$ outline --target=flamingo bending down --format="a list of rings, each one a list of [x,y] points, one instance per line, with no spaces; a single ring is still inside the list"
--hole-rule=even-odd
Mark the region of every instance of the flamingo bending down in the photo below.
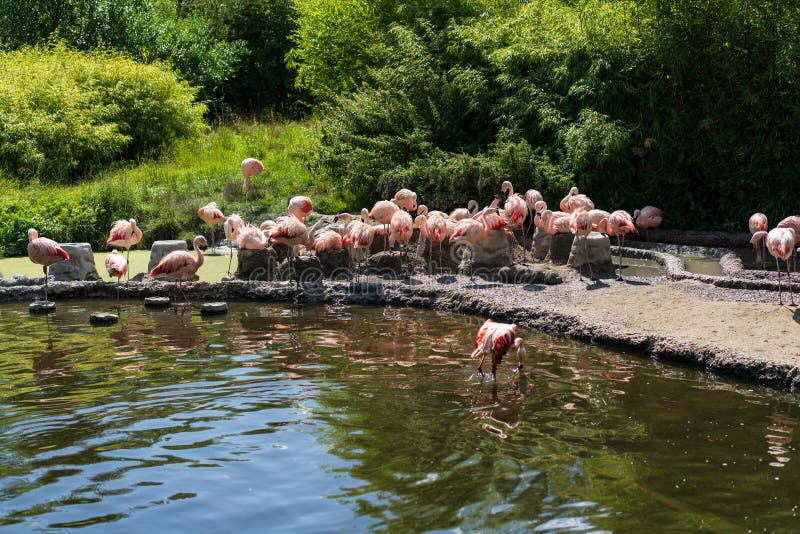
[[[252,225],[247,225],[240,229],[237,235],[236,240],[238,248],[242,250],[262,250],[266,248],[267,244],[267,239],[262,230]]]
[[[214,226],[225,222],[227,218],[223,214],[217,207],[216,202],[212,202],[200,208],[197,212],[198,217],[211,227],[212,250],[215,246],[214,233]]]
[[[616,210],[610,214],[606,221],[605,228],[600,228],[609,236],[616,236],[617,240],[619,257],[619,272],[616,280],[623,281],[622,272],[622,246],[624,243],[624,236],[631,232],[638,233],[632,217],[629,213],[623,210]]]
[[[597,280],[593,273],[590,259],[588,253],[588,243],[587,245],[588,236],[592,231],[592,219],[587,210],[579,209],[571,214],[569,221],[569,226],[571,233],[577,237],[583,237],[585,257],[590,270],[590,280],[593,281]],[[582,281],[582,274],[579,266],[579,275]]]
[[[562,211],[569,213],[571,213],[579,209],[587,211],[594,209],[595,206],[592,200],[584,194],[580,194],[577,187],[572,187],[567,195],[561,201],[559,206]]]
[[[490,318],[480,327],[473,344],[472,358],[481,357],[477,372],[483,376],[482,366],[487,355],[492,354],[492,375],[496,378],[496,368],[501,362],[503,357],[513,345],[517,350],[517,355],[519,364],[515,371],[521,371],[527,358],[522,338],[516,337],[516,324],[511,324],[494,322]]]
[[[760,231],[768,232],[768,220],[765,214],[759,212],[752,214],[748,221],[749,231],[753,234]],[[765,260],[762,248],[763,249],[765,245],[763,238],[752,244],[756,255],[756,264],[761,263],[761,269],[765,270]]]
[[[45,301],[47,301],[48,287],[48,275],[47,271],[49,266],[60,261],[70,261],[69,254],[56,242],[50,239],[43,237],[39,237],[36,229],[30,228],[28,231],[28,238],[29,242],[27,248],[29,259],[34,263],[42,265],[45,279]]]
[[[408,212],[417,211],[417,193],[405,188],[399,190],[394,196],[392,200],[398,207]]]
[[[504,204],[504,211],[513,228],[522,228],[524,221],[528,215],[528,206],[525,200],[519,194],[514,193],[513,184],[509,181],[503,181],[501,188],[502,193],[508,192],[508,196]]]
[[[646,206],[642,208],[635,210],[633,216],[634,221],[637,227],[641,229],[645,229],[646,240],[649,241],[648,229],[658,227],[662,222],[663,211],[661,209],[651,206]]]
[[[171,252],[161,259],[159,263],[149,272],[149,277],[154,278],[168,278],[176,281],[176,293],[179,289],[181,280],[193,277],[204,262],[204,257],[200,247],[207,246],[207,242],[204,236],[198,234],[193,241],[193,247],[196,254],[196,258],[191,256],[190,252],[181,250]]]
[[[126,249],[126,263],[129,263],[129,249],[139,243],[143,236],[142,230],[139,228],[135,219],[132,218],[128,220],[118,220],[114,222],[110,231],[109,236],[105,244],[106,248],[111,247],[118,247]]]
[[[797,235],[794,228],[775,228],[767,232],[763,231],[759,231],[754,234],[751,239],[751,243],[757,243],[762,239],[766,238],[766,246],[771,255],[775,258],[778,272],[779,290],[779,304],[782,304],[782,292],[779,260],[783,260],[786,262],[788,283],[790,292],[791,306],[795,306],[791,281],[789,270],[788,259],[793,255]]]
[[[117,285],[117,294],[118,306],[119,304],[119,286],[121,277],[127,273],[128,269],[128,263],[125,257],[120,254],[117,249],[113,249],[110,254],[106,258],[105,263],[105,267],[109,276],[118,278]]]
[[[262,162],[254,158],[247,158],[241,162],[241,169],[244,179],[242,190],[243,194],[247,193],[250,187],[250,178],[258,175],[262,173],[270,173],[265,167]]]

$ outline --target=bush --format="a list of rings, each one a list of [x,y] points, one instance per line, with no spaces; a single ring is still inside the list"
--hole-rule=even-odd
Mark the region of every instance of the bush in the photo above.
[[[204,130],[203,116],[205,108],[194,101],[196,91],[183,82],[179,82],[169,70],[159,65],[142,65],[110,52],[83,53],[71,50],[60,44],[52,48],[36,47],[13,52],[0,53],[0,70],[5,74],[0,80],[0,164],[9,175],[28,180],[71,180],[94,171],[120,158],[134,158],[160,147],[168,146],[181,138],[194,136]]]

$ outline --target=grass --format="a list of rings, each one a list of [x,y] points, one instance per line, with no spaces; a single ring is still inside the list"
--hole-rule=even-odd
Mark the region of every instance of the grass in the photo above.
[[[310,161],[319,133],[315,122],[238,122],[216,127],[195,140],[182,142],[166,153],[135,165],[119,166],[74,185],[31,184],[24,187],[8,177],[0,177],[0,249],[7,257],[25,254],[27,227],[36,227],[41,235],[63,242],[90,242],[95,250],[101,250],[112,222],[120,218],[136,218],[144,233],[145,245],[161,239],[190,239],[197,233],[207,233],[208,229],[196,215],[196,209],[214,200],[225,214],[238,213],[248,222],[258,224],[269,216],[284,212],[289,197],[300,194],[311,196],[317,211],[331,213],[344,210],[348,202],[347,196],[312,174]],[[241,161],[247,157],[258,157],[271,172],[252,178],[253,187],[246,197],[242,192]]]

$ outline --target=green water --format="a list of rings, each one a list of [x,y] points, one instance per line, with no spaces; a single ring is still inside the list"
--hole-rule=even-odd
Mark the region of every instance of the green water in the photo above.
[[[228,316],[203,320],[195,310],[144,311],[138,303],[124,304],[121,323],[104,329],[88,326],[89,312],[111,308],[108,302],[61,302],[53,316],[28,316],[26,304],[0,305],[0,523],[21,531],[81,528],[98,532],[330,532],[384,530],[396,532],[452,530],[505,532],[609,530],[622,532],[683,531],[731,532],[796,530],[800,503],[800,466],[796,449],[799,397],[554,337],[523,331],[530,358],[526,376],[513,374],[509,361],[501,365],[497,382],[475,378],[470,343],[482,319],[424,310],[324,306],[303,308],[268,304],[231,304]]]

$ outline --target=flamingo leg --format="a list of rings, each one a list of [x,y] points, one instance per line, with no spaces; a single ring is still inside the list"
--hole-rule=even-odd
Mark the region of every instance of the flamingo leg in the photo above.
[[[598,279],[594,276],[592,268],[591,263],[589,260],[588,249],[588,235],[587,235],[585,236],[584,237],[584,249],[588,266],[589,266],[590,278],[591,281],[595,281]]]
[[[48,279],[47,266],[43,266],[43,270],[45,279],[45,301],[48,301]]]
[[[126,261],[128,265],[128,267],[126,271],[126,281],[130,281],[130,263],[129,258],[130,248],[129,246],[126,250]],[[119,283],[119,279],[118,277],[118,281]]]
[[[618,279],[619,281],[623,281],[622,272],[622,248],[624,244],[624,236],[625,235],[621,236],[621,243],[620,240],[620,236],[618,236],[618,245],[619,251],[618,249],[619,257],[619,272]]]
[[[782,305],[782,295],[781,278],[781,274],[779,261],[777,257],[776,258],[776,265],[778,272],[779,292],[779,305]]]
[[[789,270],[789,264],[788,260],[786,260],[787,266],[787,277],[790,294],[790,306],[796,306],[793,296],[793,291],[791,279],[791,274]]]
[[[227,273],[229,276],[231,274],[232,258],[232,250],[233,252],[232,246],[231,248],[229,243],[230,256],[229,257],[229,264],[228,268]]]
[[[477,371],[481,376],[484,376],[484,371],[483,373],[482,367],[484,363],[486,355],[486,351],[482,351],[481,354],[481,358]]]

